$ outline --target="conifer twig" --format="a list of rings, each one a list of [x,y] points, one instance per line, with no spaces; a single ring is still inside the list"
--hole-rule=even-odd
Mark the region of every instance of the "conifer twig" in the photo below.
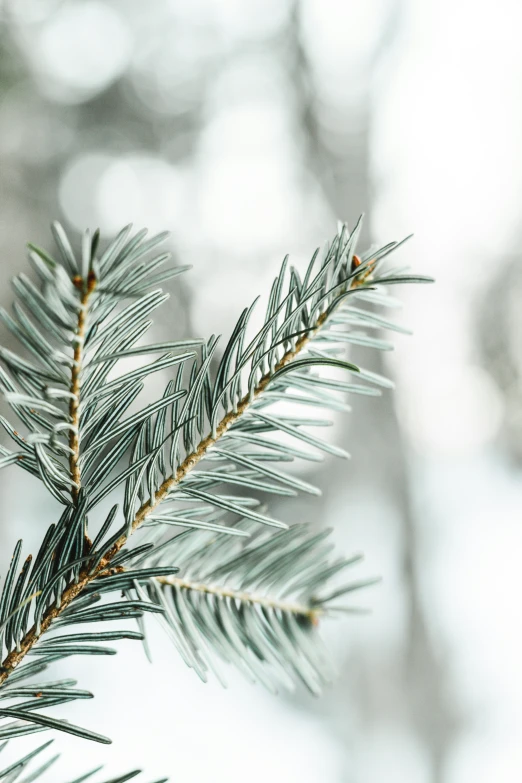
[[[162,585],[202,593],[221,598],[228,598],[241,603],[252,604],[268,609],[291,613],[309,620],[316,625],[324,611],[318,607],[311,607],[294,602],[265,596],[259,593],[237,590],[215,585],[195,582],[190,580],[173,576],[168,577],[157,577],[157,582]]]
[[[294,349],[286,352],[277,364],[274,371],[263,376],[252,395],[246,394],[238,406],[237,412],[227,414],[218,425],[215,437],[208,436],[202,440],[196,449],[186,457],[174,476],[164,482],[156,493],[152,502],[145,503],[139,508],[131,525],[131,534],[137,530],[163,501],[174,486],[179,485],[183,480],[198,464],[208,451],[248,409],[249,405],[263,393],[275,373],[293,361],[304,349],[313,335],[317,334],[327,317],[322,315],[311,330],[311,334],[300,338]],[[9,654],[1,664],[0,673],[0,686],[6,681],[12,671],[18,666],[42,635],[50,628],[52,624],[84,590],[88,586],[109,568],[114,557],[122,550],[129,538],[129,534],[124,533],[105,554],[94,571],[90,571],[88,566],[81,570],[78,580],[67,586],[62,595],[59,607],[53,606],[48,609],[41,623],[39,632],[35,624],[20,642],[20,650],[15,650]]]
[[[13,283],[17,297],[12,316],[0,308],[0,319],[31,354],[31,361],[0,347],[0,389],[29,434],[25,438],[2,416],[0,424],[16,444],[17,452],[0,446],[0,468],[15,464],[39,478],[64,509],[60,519],[47,530],[35,559],[28,558],[18,571],[23,542],[18,541],[0,593],[0,700],[13,698],[20,682],[69,654],[113,654],[113,649],[89,643],[105,639],[144,638],[143,612],[157,613],[187,664],[204,680],[214,654],[237,665],[247,676],[272,688],[277,681],[288,687],[297,679],[316,694],[328,679],[328,664],[314,630],[320,617],[351,608],[335,605],[336,600],[368,582],[332,586],[331,579],[359,558],[332,560],[328,531],[316,531],[305,523],[290,528],[256,509],[260,494],[321,494],[312,484],[280,469],[280,462],[321,459],[310,448],[346,458],[346,451],[316,436],[310,429],[331,423],[311,415],[310,410],[347,410],[337,392],[375,395],[392,383],[343,359],[346,343],[390,351],[391,343],[373,335],[375,329],[407,330],[361,304],[396,306],[381,287],[400,283],[429,282],[428,278],[399,273],[376,274],[384,258],[401,244],[393,243],[359,257],[354,253],[360,222],[350,234],[344,225],[321,257],[316,251],[303,276],[285,260],[271,288],[263,327],[247,342],[247,329],[254,305],[243,310],[211,378],[210,366],[218,338],[141,345],[140,340],[151,325],[150,314],[168,298],[157,286],[185,268],[156,271],[169,256],[145,257],[166,235],[145,240],[146,231],[131,237],[129,226],[97,257],[98,234],[85,233],[78,261],[63,229],[55,223],[53,230],[62,261],[31,245],[30,259],[41,281],[40,289],[22,274]],[[31,701],[0,708],[0,716],[19,720],[0,727],[0,740],[53,727],[100,742],[109,741],[99,734],[38,713],[42,708],[85,697],[83,692],[43,683]],[[129,617],[139,620],[140,630],[57,636],[46,632],[81,623],[99,623]],[[119,508],[114,505],[91,543],[87,514],[122,484],[124,525],[112,527]],[[147,377],[163,369],[175,368],[162,397],[129,415]],[[112,372],[120,359],[159,353],[159,358],[120,375]],[[316,371],[322,366],[357,374],[357,383],[325,377]],[[145,543],[127,548],[131,535],[146,527]],[[94,606],[100,597],[111,592],[126,598]],[[237,495],[226,494],[223,484],[249,489]],[[299,415],[287,414],[284,404],[291,402]]]

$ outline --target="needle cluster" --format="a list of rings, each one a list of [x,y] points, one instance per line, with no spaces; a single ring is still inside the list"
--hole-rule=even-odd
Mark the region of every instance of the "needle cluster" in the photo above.
[[[325,618],[354,610],[343,600],[364,583],[342,577],[358,559],[335,556],[328,531],[306,521],[290,527],[266,511],[268,496],[320,495],[320,488],[297,476],[291,465],[296,459],[315,464],[326,455],[349,456],[320,432],[331,423],[322,413],[348,411],[347,394],[377,395],[392,382],[346,360],[346,347],[352,344],[385,351],[394,347],[380,335],[383,330],[407,331],[379,313],[398,304],[386,291],[394,284],[430,282],[427,278],[382,268],[384,260],[400,243],[356,256],[360,222],[351,233],[344,225],[322,252],[316,251],[303,275],[285,259],[271,289],[262,327],[252,336],[249,324],[256,302],[243,310],[227,343],[221,348],[217,337],[144,343],[155,310],[169,298],[160,286],[187,268],[164,268],[170,254],[156,251],[167,235],[152,236],[126,228],[101,252],[98,233],[85,232],[77,255],[60,224],[52,224],[57,256],[30,244],[29,259],[38,282],[21,273],[13,282],[15,297],[11,313],[0,309],[0,319],[19,344],[19,352],[0,347],[0,388],[13,416],[0,422],[12,445],[0,445],[0,467],[16,466],[42,482],[63,510],[44,533],[36,557],[24,557],[22,540],[17,543],[0,593],[0,742],[51,728],[105,744],[111,741],[97,732],[48,714],[47,708],[93,697],[70,680],[47,681],[45,671],[51,664],[73,655],[112,655],[117,651],[106,642],[145,639],[144,614],[152,614],[162,623],[184,661],[205,681],[211,671],[223,682],[225,665],[233,665],[249,679],[275,691],[300,683],[316,694],[333,675],[318,629]],[[45,774],[54,756],[24,778],[19,776],[48,743],[0,772],[0,781],[32,781]],[[143,404],[144,381],[160,371],[170,377],[161,396]],[[115,630],[112,622],[123,618],[137,621],[137,629]],[[99,503],[109,497],[120,501],[100,520]],[[138,774],[136,770],[114,781],[120,783]]]

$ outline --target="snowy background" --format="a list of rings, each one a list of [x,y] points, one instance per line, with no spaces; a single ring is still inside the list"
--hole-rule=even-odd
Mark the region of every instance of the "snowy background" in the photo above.
[[[420,273],[435,275],[437,286],[402,291],[401,321],[415,329],[414,337],[399,337],[395,353],[373,366],[394,376],[398,391],[381,399],[354,399],[354,414],[337,422],[338,441],[352,452],[352,463],[326,462],[316,480],[324,491],[321,500],[281,503],[276,511],[286,519],[318,518],[334,528],[342,550],[366,552],[358,576],[382,575],[384,581],[363,596],[372,614],[348,618],[323,629],[339,670],[338,682],[317,701],[303,693],[276,699],[232,676],[229,690],[199,683],[159,631],[150,626],[155,666],[147,665],[140,646],[122,643],[114,660],[67,662],[66,666],[98,699],[69,709],[70,717],[114,738],[110,749],[60,736],[61,777],[105,762],[109,774],[142,765],[151,779],[170,773],[172,781],[248,783],[508,783],[522,778],[522,618],[521,613],[522,483],[522,263],[518,249],[522,187],[522,5],[516,0],[155,0],[0,0],[0,299],[10,303],[9,278],[23,267],[26,240],[52,248],[48,225],[57,216],[73,233],[97,225],[108,239],[125,223],[172,232],[171,247],[177,261],[195,267],[175,285],[157,328],[164,338],[229,332],[242,308],[267,288],[286,251],[300,264],[335,231],[337,217],[353,224],[361,211],[366,214],[364,243],[383,243],[416,232],[400,257]],[[17,537],[34,547],[58,509],[39,484],[10,469],[1,475],[0,572],[4,571]]]

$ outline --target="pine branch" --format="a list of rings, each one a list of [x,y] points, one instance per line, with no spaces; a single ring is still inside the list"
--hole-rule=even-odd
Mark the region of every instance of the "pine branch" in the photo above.
[[[359,333],[334,332],[331,326],[347,323],[386,326],[401,331],[406,331],[372,313],[344,305],[348,295],[368,296],[380,283],[426,282],[430,279],[406,276],[375,278],[376,269],[382,259],[398,246],[394,243],[362,260],[353,254],[359,226],[348,238],[344,228],[327,251],[317,274],[312,276],[317,253],[309,266],[304,282],[300,284],[296,270],[291,270],[288,295],[283,296],[287,262],[274,282],[265,324],[246,349],[241,351],[252,307],[244,311],[224,352],[214,384],[209,379],[208,362],[216,346],[212,338],[207,347],[207,355],[198,367],[195,362],[191,376],[194,380],[180,416],[186,450],[185,458],[177,459],[178,435],[171,449],[171,462],[175,469],[155,489],[153,475],[145,476],[143,494],[150,495],[135,512],[134,502],[127,503],[128,528],[121,541],[148,519],[153,519],[160,504],[188,497],[276,527],[285,527],[281,523],[252,511],[247,512],[206,492],[206,488],[228,482],[222,474],[213,477],[193,471],[205,457],[227,458],[232,468],[243,462],[257,474],[266,474],[259,465],[262,455],[257,453],[247,461],[241,459],[241,440],[274,450],[274,443],[257,436],[268,431],[284,433],[333,454],[347,456],[345,452],[302,431],[301,426],[327,423],[306,418],[295,423],[287,417],[268,416],[263,409],[273,399],[264,397],[269,389],[283,400],[292,388],[306,389],[314,401],[328,408],[333,401],[318,387],[329,382],[311,373],[312,368],[327,366],[345,369],[382,386],[391,386],[389,381],[334,357],[348,336],[363,339]],[[330,387],[361,393],[376,393],[371,387],[333,382]],[[127,482],[127,496],[133,499],[140,495],[140,477],[132,475]],[[241,395],[241,374],[248,370],[248,391]],[[374,339],[364,334],[365,344],[381,347]],[[229,452],[220,451],[221,443],[230,440]],[[284,454],[294,456],[291,449],[279,449]],[[311,399],[301,396],[300,402],[308,405]],[[314,492],[314,488],[300,485],[299,489]],[[266,491],[277,491],[266,484]],[[240,472],[236,470],[233,478],[237,480]],[[205,432],[206,421],[211,432]],[[300,482],[289,482],[297,488]],[[196,428],[201,439],[196,439]]]
[[[86,636],[44,637],[48,633],[77,623],[110,621],[124,617],[140,619],[145,611],[169,615],[160,595],[163,588],[182,594],[206,596],[217,605],[248,605],[280,619],[261,655],[289,676],[295,675],[315,691],[325,679],[323,662],[291,623],[304,621],[311,626],[336,593],[317,604],[313,594],[289,606],[284,598],[242,589],[176,575],[178,564],[166,565],[157,557],[179,542],[179,536],[168,537],[173,525],[217,532],[217,542],[243,539],[251,534],[243,519],[294,534],[258,509],[259,493],[294,494],[299,491],[318,494],[317,489],[301,479],[269,467],[266,463],[317,458],[310,448],[346,457],[346,453],[308,431],[329,422],[306,415],[311,406],[343,411],[346,407],[336,392],[376,394],[374,386],[329,379],[321,374],[323,367],[341,368],[374,385],[388,387],[390,382],[339,358],[347,342],[387,350],[390,344],[359,330],[381,328],[405,331],[367,309],[351,306],[351,300],[391,306],[395,303],[380,290],[390,284],[429,281],[406,274],[376,274],[384,258],[400,245],[394,243],[360,258],[353,253],[360,226],[349,235],[344,226],[322,257],[315,253],[303,279],[285,262],[271,290],[264,326],[248,343],[246,333],[253,306],[242,312],[212,380],[209,370],[218,340],[202,345],[200,357],[170,351],[196,345],[198,340],[142,346],[137,343],[150,325],[149,315],[166,297],[149,288],[167,276],[152,273],[166,256],[136,264],[162,237],[143,242],[143,231],[129,240],[126,228],[98,259],[89,234],[84,237],[82,263],[78,265],[62,229],[54,227],[63,266],[38,249],[31,256],[44,281],[42,293],[21,277],[14,288],[40,326],[37,334],[21,308],[15,308],[17,321],[2,313],[3,321],[37,359],[36,366],[4,349],[1,354],[7,369],[0,377],[8,402],[31,433],[26,441],[3,419],[4,427],[22,451],[12,454],[2,447],[3,464],[15,463],[40,476],[50,491],[66,506],[60,521],[50,528],[32,565],[29,559],[17,577],[20,541],[5,581],[0,604],[0,631],[7,654],[0,670],[0,692],[41,671],[50,663],[70,654],[111,654],[113,649],[90,645]],[[46,705],[70,701],[71,695],[61,695],[0,710],[0,716],[21,718],[26,724],[0,728],[0,739],[50,726],[103,742],[107,738],[34,712]],[[87,513],[122,483],[124,487],[124,526],[115,525],[118,507],[114,507],[91,545],[87,532]],[[165,367],[175,367],[175,376],[161,399],[124,418],[142,388],[142,379]],[[119,359],[168,350],[158,361],[111,379],[109,375]],[[279,403],[290,399],[305,408],[305,415],[295,418],[279,410]],[[130,550],[126,545],[132,533],[144,527],[150,542]],[[260,646],[240,627],[246,662]],[[258,494],[234,496],[208,491],[229,484]],[[128,601],[94,605],[101,595],[124,591]],[[243,551],[234,568],[266,551],[265,544]],[[317,551],[313,543],[307,576],[309,589],[319,577],[312,568]],[[201,660],[193,649],[190,663],[202,673]],[[266,683],[266,671],[256,666],[256,674]],[[295,441],[292,445],[271,436],[282,435]],[[332,564],[323,571],[330,576],[337,572]],[[66,454],[70,476],[63,473]],[[272,567],[281,565],[275,552]],[[127,568],[132,560],[143,568]],[[69,377],[59,365],[72,368]],[[112,638],[130,638],[127,631]],[[74,344],[72,360],[66,349]],[[55,426],[49,417],[61,419]]]
[[[1,353],[5,368],[0,370],[0,384],[14,413],[29,432],[25,438],[3,418],[1,423],[22,451],[12,454],[3,447],[4,463],[17,464],[41,478],[56,499],[67,507],[60,521],[51,527],[33,564],[30,555],[18,576],[17,571],[22,541],[17,545],[0,599],[0,653],[5,646],[7,654],[0,669],[0,689],[10,698],[8,678],[29,652],[39,655],[42,665],[26,664],[27,673],[40,670],[49,662],[72,652],[65,645],[58,651],[46,648],[42,655],[36,643],[57,617],[63,613],[91,579],[104,574],[103,563],[92,572],[91,542],[87,530],[87,511],[93,471],[81,463],[84,450],[102,431],[114,439],[124,430],[128,442],[141,422],[185,394],[181,390],[155,406],[149,406],[123,422],[121,418],[142,387],[135,382],[136,371],[110,381],[106,378],[121,357],[168,351],[152,370],[149,365],[142,376],[166,366],[180,367],[193,353],[175,355],[172,351],[200,344],[198,339],[136,347],[135,343],[151,325],[145,318],[166,297],[159,291],[149,293],[148,288],[159,279],[149,273],[168,258],[166,254],[140,264],[135,263],[166,237],[161,235],[143,243],[145,231],[128,241],[129,228],[125,228],[99,259],[96,255],[98,236],[85,233],[80,261],[76,260],[64,231],[57,223],[52,227],[62,258],[61,264],[39,248],[30,245],[30,259],[43,284],[39,290],[23,274],[13,282],[19,301],[15,302],[13,317],[2,309],[0,317],[22,346],[33,355],[35,363],[4,349]],[[32,726],[0,728],[0,737],[12,736],[49,725],[103,742],[108,740],[95,733],[31,713]],[[16,704],[1,708],[0,716],[26,715],[29,708]],[[106,451],[104,442],[100,448],[91,448],[91,457],[98,461]],[[113,449],[103,459],[113,458],[108,473],[122,455]],[[183,268],[162,273],[163,280],[178,274]],[[133,304],[118,310],[118,304],[131,297]],[[32,710],[45,706],[45,699],[33,703]],[[113,638],[142,638],[120,633]],[[172,573],[177,569],[170,568],[161,572]],[[136,608],[135,616],[146,608]]]
[[[141,378],[167,367],[181,367],[194,353],[175,354],[178,349],[200,345],[199,339],[135,347],[151,325],[147,318],[168,297],[159,290],[150,290],[160,278],[150,273],[170,257],[165,253],[149,261],[136,263],[166,238],[166,233],[144,243],[145,231],[128,240],[130,227],[126,227],[101,256],[97,258],[98,234],[84,234],[81,258],[77,260],[65,233],[59,224],[53,224],[53,232],[62,257],[61,263],[36,246],[30,245],[29,259],[41,282],[40,290],[23,273],[13,280],[16,297],[12,315],[0,308],[0,318],[25,350],[31,354],[32,360],[1,348],[0,388],[15,414],[27,431],[24,437],[2,417],[0,423],[21,450],[17,453],[1,448],[6,464],[16,464],[40,478],[54,497],[65,505],[76,503],[81,484],[91,488],[94,467],[103,454],[106,443],[124,432],[133,436],[135,427],[156,412],[146,408],[123,422],[122,418],[142,389]],[[166,351],[159,362],[109,381],[108,376],[122,357]],[[186,267],[161,272],[161,280],[185,271]],[[122,310],[118,306],[129,298],[133,301]],[[161,402],[167,406],[173,402],[173,398]],[[84,452],[89,449],[89,458],[84,460]],[[185,394],[179,390],[177,399]]]
[[[276,691],[278,685],[291,689],[298,680],[314,693],[333,678],[333,667],[318,635],[320,619],[358,610],[338,604],[338,599],[375,581],[341,582],[334,588],[331,583],[348,568],[361,560],[360,554],[349,559],[333,558],[329,530],[315,531],[303,523],[273,534],[251,523],[242,523],[241,528],[251,533],[250,538],[236,537],[233,542],[226,534],[212,534],[202,531],[184,532],[168,542],[155,554],[144,553],[138,562],[149,567],[166,559],[176,561],[182,576],[158,577],[129,592],[164,607],[164,613],[158,616],[185,662],[205,681],[211,668],[223,682],[223,675],[216,667],[215,659],[234,664],[249,680],[262,682],[270,691]]]

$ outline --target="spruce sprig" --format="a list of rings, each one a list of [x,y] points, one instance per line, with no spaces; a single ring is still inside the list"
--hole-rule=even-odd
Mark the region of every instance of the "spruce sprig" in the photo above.
[[[143,613],[157,614],[185,660],[204,680],[218,658],[235,664],[246,676],[273,689],[300,681],[315,693],[330,679],[330,667],[316,631],[320,617],[348,609],[335,603],[361,583],[334,584],[332,580],[354,560],[334,559],[324,534],[304,524],[289,529],[259,506],[263,495],[319,494],[319,489],[280,467],[297,458],[316,462],[323,454],[348,455],[312,431],[330,423],[315,414],[321,409],[346,410],[345,393],[377,395],[390,381],[344,360],[347,343],[388,351],[393,346],[373,333],[383,328],[406,331],[375,312],[375,307],[397,305],[386,293],[387,285],[431,281],[427,278],[382,270],[383,261],[400,243],[355,256],[360,222],[350,234],[344,225],[323,252],[316,251],[303,277],[285,260],[271,290],[263,326],[251,339],[247,332],[255,303],[243,311],[218,362],[216,337],[142,345],[153,311],[168,298],[157,285],[185,270],[180,267],[157,272],[169,255],[149,256],[165,235],[146,240],[144,230],[131,237],[129,226],[100,254],[97,234],[85,233],[79,259],[60,225],[52,225],[60,260],[32,245],[28,256],[41,283],[37,287],[24,274],[15,279],[13,314],[0,310],[0,318],[25,349],[25,356],[0,348],[0,387],[24,430],[23,436],[3,416],[0,421],[17,448],[0,447],[0,466],[17,465],[39,478],[64,509],[60,519],[47,530],[35,560],[28,557],[20,570],[22,542],[17,543],[0,598],[0,716],[12,720],[0,725],[0,740],[52,728],[102,742],[110,741],[97,733],[42,714],[40,709],[88,697],[71,684],[35,683],[31,680],[51,663],[73,654],[110,655],[114,650],[94,642],[143,637]],[[138,619],[140,632],[62,633],[66,626],[110,621],[126,617]],[[167,369],[173,375],[161,397],[131,413],[148,376]],[[99,502],[120,488],[123,496],[123,516],[116,505],[92,536],[88,519]],[[118,375],[120,360],[158,354],[159,358]],[[328,368],[345,371],[355,379],[329,378]],[[142,542],[131,548],[129,538],[140,529]],[[300,415],[290,415],[284,405],[290,402]]]

